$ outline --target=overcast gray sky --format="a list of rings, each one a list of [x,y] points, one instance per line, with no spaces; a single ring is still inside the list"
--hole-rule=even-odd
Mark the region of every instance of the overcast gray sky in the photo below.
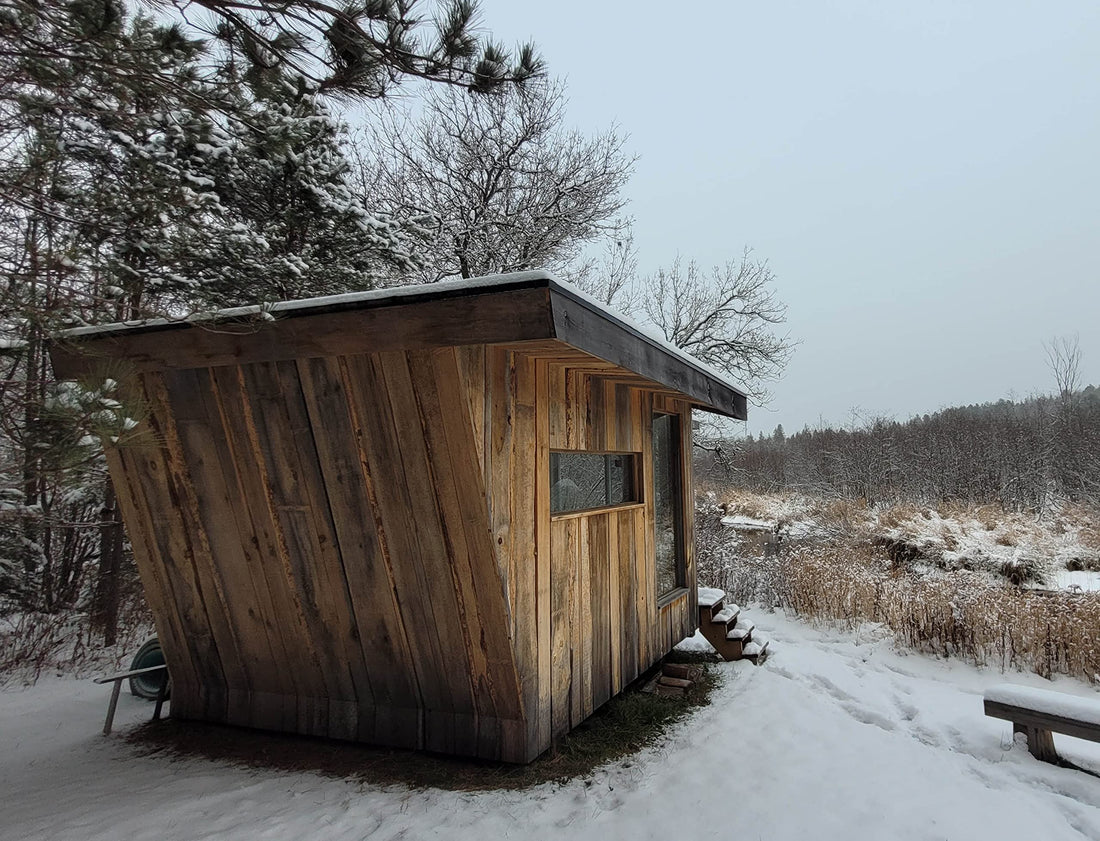
[[[641,160],[629,188],[642,272],[670,262],[678,254],[710,265],[738,256],[746,244],[769,261],[790,311],[788,327],[800,346],[768,409],[756,409],[749,430],[847,422],[851,410],[900,416],[1052,389],[1041,342],[1079,332],[1085,382],[1100,383],[1100,8],[1096,0],[859,2],[710,2],[677,3],[482,0],[486,26],[507,43],[536,40],[553,73],[568,80],[570,122],[590,131],[618,122]]]

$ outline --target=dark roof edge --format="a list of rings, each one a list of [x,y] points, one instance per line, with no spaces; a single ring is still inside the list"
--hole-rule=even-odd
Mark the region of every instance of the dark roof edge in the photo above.
[[[182,319],[155,319],[70,329],[57,336],[60,343],[82,343],[274,317],[277,322],[307,316],[350,312],[524,290],[545,289],[549,292],[553,325],[547,325],[555,338],[593,355],[615,363],[685,395],[709,411],[744,420],[747,415],[747,400],[743,391],[724,374],[703,363],[545,271],[537,270],[430,284],[390,288],[276,303],[270,306],[239,307]],[[551,337],[542,331],[534,338]]]
[[[116,336],[167,331],[262,317],[265,313],[283,319],[463,297],[498,292],[547,287],[561,284],[548,272],[538,270],[495,275],[469,279],[380,289],[280,302],[269,305],[252,305],[201,313],[178,319],[156,318],[72,328],[58,334],[57,339],[86,341]]]
[[[668,385],[699,402],[701,408],[740,420],[747,420],[747,395],[721,372],[701,362],[674,345],[650,333],[610,310],[606,306],[551,276],[549,282],[556,337],[580,349],[606,359],[662,384]],[[648,347],[648,353],[632,354],[624,343],[609,335],[601,335],[594,321],[578,316],[578,307],[598,320],[611,325],[615,331],[624,333]],[[685,376],[677,376],[677,369],[683,369]]]

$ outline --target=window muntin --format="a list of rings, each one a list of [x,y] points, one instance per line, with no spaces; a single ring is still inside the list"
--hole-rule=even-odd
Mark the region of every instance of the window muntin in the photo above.
[[[655,524],[655,540],[657,595],[661,597],[683,586],[685,578],[683,560],[683,507],[681,465],[681,440],[680,419],[677,415],[654,414],[652,425],[652,443],[654,486],[653,493]]]
[[[550,453],[551,515],[637,503],[640,499],[636,481],[635,454],[599,453],[571,451],[555,451]]]

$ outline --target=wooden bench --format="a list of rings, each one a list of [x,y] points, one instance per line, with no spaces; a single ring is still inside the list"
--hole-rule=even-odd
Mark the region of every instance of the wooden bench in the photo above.
[[[984,695],[985,715],[1011,721],[1015,733],[1022,733],[1026,735],[1029,752],[1040,760],[1057,764],[1067,764],[1057,755],[1053,740],[1053,732],[1088,740],[1100,742],[1100,701],[1047,690],[1006,684],[989,688]]]
[[[98,684],[114,683],[103,731],[104,735],[109,735],[113,726],[113,720],[116,710],[122,681],[137,676],[159,672],[163,672],[163,677],[157,697],[153,716],[153,720],[160,720],[163,703],[166,697],[169,678],[166,664],[160,664],[154,666],[126,671],[115,675],[96,678],[94,682]]]

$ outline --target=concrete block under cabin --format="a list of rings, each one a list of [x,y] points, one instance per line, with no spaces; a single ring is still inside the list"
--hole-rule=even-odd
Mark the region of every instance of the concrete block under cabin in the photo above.
[[[106,448],[109,468],[173,682],[172,717],[518,762],[529,762],[665,655],[697,627],[691,500],[691,410],[697,408],[743,419],[746,397],[721,376],[544,273],[532,272],[467,281],[351,294],[231,311],[201,323],[160,321],[73,330],[50,349],[61,378],[111,376],[144,411],[140,427]]]

